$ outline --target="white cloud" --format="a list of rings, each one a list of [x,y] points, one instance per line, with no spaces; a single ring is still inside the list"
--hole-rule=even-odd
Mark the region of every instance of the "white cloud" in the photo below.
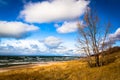
[[[60,33],[69,33],[77,31],[78,27],[77,23],[78,25],[78,22],[76,21],[72,22],[64,22],[61,26],[57,27],[57,32]],[[81,20],[80,24],[83,25],[83,22]]]
[[[65,22],[61,25],[63,26],[58,27],[57,30],[58,33],[66,33],[75,32],[77,30],[78,26],[77,27],[77,22]]]
[[[86,9],[88,4],[89,4],[89,1],[81,0],[54,0],[50,1],[46,1],[34,3],[30,3],[25,5],[23,10],[21,11],[19,16],[20,18],[24,18],[25,20],[25,21],[29,22],[38,23],[43,23],[55,21],[60,21],[64,20],[73,19],[80,17],[84,13]]]
[[[119,28],[113,33],[108,35],[108,37],[109,39],[105,41],[105,44],[108,45],[114,44],[118,41],[120,41],[120,28]]]
[[[71,45],[65,45],[66,41],[65,43],[61,43],[61,40],[55,37],[51,36],[45,39],[43,40],[45,41],[35,40],[30,40],[26,39],[22,40],[12,40],[14,39],[10,40],[3,40],[1,41],[0,50],[0,55],[59,55],[66,56],[70,56],[74,55],[75,56],[80,55],[80,53],[77,53],[75,47],[71,47]],[[67,43],[69,44],[68,41]]]
[[[36,26],[27,24],[20,22],[15,22],[17,21],[13,22],[1,21],[0,22],[0,37],[7,37],[20,38],[26,37],[28,34],[26,33],[33,31],[40,29]]]
[[[57,55],[70,56],[78,56],[82,55],[80,51],[78,54],[78,50],[77,52],[76,47],[70,47],[67,45],[68,46],[63,45],[65,46],[59,46],[58,48],[54,49],[51,50],[51,52],[56,54]]]
[[[41,42],[38,40],[4,40],[6,41],[2,41],[0,46],[1,52],[0,50],[0,54],[8,53],[6,54],[18,54],[16,55],[25,54],[23,55],[30,54],[34,54],[38,53],[38,54],[42,53],[42,54],[47,51],[47,47],[45,46],[43,42]]]
[[[50,48],[56,48],[62,43],[61,39],[58,38],[53,36],[51,36],[47,37],[44,41],[45,45],[49,47]]]
[[[118,28],[115,33],[109,35],[109,37],[112,39],[110,40],[115,40],[116,41],[120,40],[120,28]]]

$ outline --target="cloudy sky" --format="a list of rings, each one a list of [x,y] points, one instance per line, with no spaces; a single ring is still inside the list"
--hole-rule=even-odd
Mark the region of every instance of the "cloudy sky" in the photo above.
[[[111,33],[108,35],[112,38],[113,44],[119,46],[120,44],[120,16],[120,9],[119,11],[120,5],[120,1],[118,0],[68,0],[0,0],[0,55],[52,55],[63,56],[82,55],[77,50],[75,46],[77,42],[76,43],[77,35],[77,25],[78,19],[82,25],[83,23],[83,17],[86,10],[88,8],[96,10],[100,18],[101,23],[106,23],[104,22],[110,21],[112,25]]]

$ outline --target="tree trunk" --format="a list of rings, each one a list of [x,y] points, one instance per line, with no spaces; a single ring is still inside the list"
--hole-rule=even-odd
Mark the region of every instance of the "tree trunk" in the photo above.
[[[99,67],[100,66],[99,55],[95,55],[96,67]]]

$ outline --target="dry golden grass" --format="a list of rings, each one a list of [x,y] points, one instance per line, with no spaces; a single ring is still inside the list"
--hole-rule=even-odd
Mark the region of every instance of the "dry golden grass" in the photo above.
[[[119,57],[120,52],[118,52],[114,54],[109,55],[111,56],[109,57],[113,56],[118,57],[114,60],[115,61],[107,65],[100,67],[96,67],[92,68],[88,67],[86,62],[82,60],[78,60],[63,62],[58,62],[58,63],[47,66],[37,66],[33,68],[27,68],[18,70],[14,70],[6,72],[0,73],[0,80],[120,80],[120,55]]]

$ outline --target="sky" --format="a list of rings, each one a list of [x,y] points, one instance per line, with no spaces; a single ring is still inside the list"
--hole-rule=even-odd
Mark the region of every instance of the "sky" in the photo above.
[[[95,10],[100,18],[101,23],[105,23],[108,21],[112,24],[111,33],[109,34],[115,46],[119,46],[120,44],[120,16],[120,9],[119,11],[120,5],[120,0],[0,0],[0,55],[41,55],[46,56],[44,55],[51,56],[78,56],[82,55],[76,48],[78,32],[77,34],[77,24],[79,20],[81,25],[82,23],[83,25],[83,17],[87,9]]]

